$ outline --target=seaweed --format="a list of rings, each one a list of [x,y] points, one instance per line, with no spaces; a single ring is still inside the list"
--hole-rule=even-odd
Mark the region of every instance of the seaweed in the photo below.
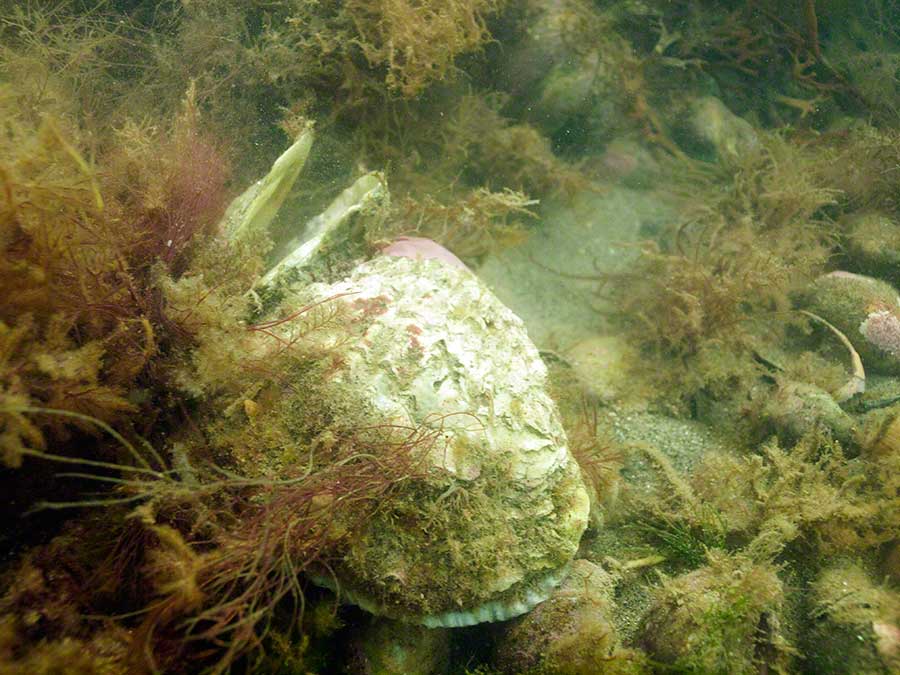
[[[278,615],[274,609],[289,599],[293,612],[279,630],[290,636],[301,621],[305,604],[302,573],[324,573],[356,530],[388,502],[389,493],[414,476],[420,455],[431,436],[425,430],[399,429],[372,430],[367,437],[341,439],[313,466],[288,470],[280,480],[251,479],[225,474],[224,478],[207,477],[193,486],[210,509],[211,520],[192,524],[186,535],[156,521],[166,521],[175,504],[165,504],[165,489],[147,486],[154,498],[152,510],[143,509],[142,516],[163,545],[148,552],[146,574],[159,598],[148,607],[136,632],[136,647],[152,664],[175,657],[166,652],[176,648],[179,652],[197,643],[213,647],[213,660],[207,666],[211,672],[222,672],[247,651],[261,648]],[[180,646],[166,645],[176,635]]]
[[[103,139],[101,129],[112,117],[149,110],[151,97],[144,98],[145,89],[153,84],[154,77],[150,65],[153,44],[131,18],[97,6],[88,12],[81,12],[75,2],[45,3],[25,2],[10,6],[0,22],[0,73],[6,83],[14,83],[22,95],[21,105],[29,123],[35,123],[42,114],[52,113],[77,122],[97,134],[97,141]],[[159,90],[154,87],[155,103],[173,103],[171,92],[160,102]],[[174,94],[177,100],[187,83]]]
[[[731,109],[773,127],[790,125],[823,127],[843,110],[875,109],[873,104],[839,64],[843,61],[840,50],[832,48],[831,39],[835,33],[834,26],[842,20],[840,8],[807,2],[787,6],[766,2],[721,6],[710,3],[688,1],[674,3],[663,20],[679,29],[673,35],[671,53],[713,77]],[[768,84],[763,88],[758,85],[762,78]]]
[[[697,568],[706,561],[708,553],[711,549],[723,549],[725,545],[725,536],[720,524],[716,527],[714,519],[719,515],[710,511],[711,518],[702,515],[700,526],[685,523],[663,520],[658,522],[648,521],[634,525],[638,530],[656,544],[659,551],[670,561],[676,561],[691,568]]]
[[[825,658],[818,647],[825,632],[833,631],[838,639],[860,632],[838,610],[848,584],[832,587],[830,604],[811,617],[796,613],[796,591],[784,579],[809,579],[824,571],[826,578],[837,555],[869,560],[896,537],[896,487],[888,466],[897,460],[879,457],[864,463],[846,459],[840,446],[821,432],[809,433],[790,448],[783,449],[772,439],[752,453],[709,453],[684,477],[659,452],[650,452],[664,477],[664,483],[646,498],[629,497],[628,505],[639,526],[629,525],[669,557],[668,564],[693,570],[671,579],[664,577],[653,606],[645,617],[643,641],[653,657],[691,672],[752,672],[760,659],[771,667],[786,669],[793,657],[807,658],[793,647],[788,637],[804,630],[815,636],[804,642],[811,663],[829,663],[830,669],[845,661]],[[846,658],[871,658],[877,639],[866,627],[866,644]],[[881,601],[893,603],[890,592],[872,591]],[[875,621],[889,621],[890,610]]]
[[[252,290],[276,241],[265,236],[228,246],[215,232],[231,188],[256,172],[283,139],[304,115],[314,117],[330,141],[298,202],[312,213],[334,174],[385,165],[396,205],[389,223],[366,242],[374,248],[395,233],[418,233],[440,240],[473,263],[528,236],[537,201],[598,189],[583,174],[586,137],[604,141],[611,128],[584,130],[591,114],[618,114],[614,133],[640,133],[670,178],[660,186],[680,210],[679,221],[638,247],[632,268],[600,275],[616,303],[618,327],[641,350],[628,380],[642,396],[654,386],[657,402],[699,417],[709,403],[743,431],[772,379],[836,389],[841,373],[825,356],[808,351],[809,325],[791,306],[797,290],[837,261],[890,274],[877,254],[893,241],[898,217],[896,111],[895,7],[869,2],[853,26],[840,3],[798,3],[775,14],[774,3],[614,3],[598,11],[589,2],[562,8],[558,34],[575,59],[536,98],[560,96],[562,115],[545,124],[525,103],[494,92],[492,34],[503,0],[244,3],[214,0],[188,3],[19,3],[0,19],[0,449],[6,480],[36,485],[12,510],[42,507],[56,517],[29,553],[9,564],[9,586],[0,605],[0,659],[10,672],[99,671],[306,667],[334,628],[332,608],[307,610],[311,594],[301,574],[325,579],[365,524],[400,517],[427,524],[439,539],[449,520],[481,508],[485,496],[461,483],[435,488],[419,461],[440,434],[440,425],[367,427],[364,399],[322,395],[365,318],[327,300],[315,305],[290,294],[263,319]],[[879,618],[828,594],[842,582],[827,560],[841,554],[890,565],[899,526],[895,409],[866,414],[860,438],[833,439],[821,428],[707,455],[683,475],[657,450],[644,450],[660,475],[647,495],[622,493],[642,557],[621,569],[661,563],[684,576],[661,584],[662,616],[683,617],[669,600],[692,606],[684,634],[703,633],[695,649],[664,660],[700,671],[782,666],[792,654],[779,623],[786,596],[815,593],[803,622],[808,638],[862,631],[871,646]],[[682,85],[694,92],[712,89],[752,122],[789,127],[775,133],[750,130],[748,145],[712,164],[690,160],[672,131],[684,106]],[[612,516],[624,449],[598,427],[597,409],[578,403],[565,412],[573,455]],[[468,557],[472,576],[497,563],[498,527],[469,551],[456,539],[435,546],[444,556]],[[843,573],[873,607],[895,592],[862,577]],[[784,581],[793,573],[821,579],[813,589],[795,589]],[[76,498],[55,490],[61,480],[89,491]],[[48,465],[64,468],[57,482],[39,482]],[[526,48],[531,10],[516,27]],[[584,102],[567,88],[590,80]],[[869,122],[838,120],[840,113],[865,114]],[[596,81],[589,66],[613,68]]]
[[[16,574],[16,581],[3,601],[4,618],[16,625],[18,653],[13,660],[24,667],[23,654],[41,654],[41,639],[58,646],[85,633],[85,617],[118,606],[108,621],[131,632],[128,638],[120,636],[116,664],[129,663],[133,668],[170,669],[185,658],[211,672],[222,672],[247,652],[262,649],[271,628],[289,636],[297,630],[305,609],[304,573],[326,575],[358,528],[391,503],[390,495],[422,471],[422,457],[441,434],[440,429],[385,427],[356,429],[351,436],[333,439],[310,454],[308,464],[282,470],[280,479],[242,475],[213,465],[194,465],[173,447],[174,462],[179,468],[138,468],[41,453],[48,460],[84,466],[89,471],[71,475],[113,486],[113,492],[69,503],[48,502],[44,508],[101,507],[113,521],[114,536],[96,527],[92,537],[78,537],[82,524],[41,552],[43,575],[65,563],[68,593],[41,601],[27,585],[27,560]],[[26,616],[30,611],[67,618],[56,628],[28,633]],[[127,516],[114,509],[116,505],[139,503]],[[122,478],[96,473],[100,467],[120,470]],[[285,614],[275,609],[293,608]],[[127,660],[121,653],[127,645]]]
[[[490,39],[485,19],[503,5],[502,0],[454,0],[438,3],[431,0],[391,0],[377,5],[359,0],[346,3],[346,10],[359,36],[356,42],[370,64],[387,68],[385,82],[389,89],[397,91],[407,98],[416,97],[430,82],[447,78],[455,56],[478,49]]]
[[[617,306],[616,316],[626,333],[659,368],[640,370],[654,374],[659,388],[674,400],[689,400],[703,389],[718,397],[729,391],[745,393],[760,374],[752,355],[761,345],[781,339],[787,326],[806,321],[791,313],[791,294],[813,279],[825,267],[833,240],[826,227],[828,207],[835,203],[837,192],[815,171],[821,155],[798,148],[777,135],[765,138],[761,147],[733,167],[711,166],[687,160],[680,161],[680,179],[708,187],[680,201],[683,215],[679,222],[656,239],[641,243],[638,257],[626,270],[599,275]]]
[[[380,3],[302,2],[246,3],[222,0],[216,2],[192,3],[173,14],[170,26],[154,54],[160,80],[184,90],[189,80],[196,80],[203,104],[212,107],[212,117],[235,131],[255,127],[252,116],[260,104],[268,121],[276,120],[282,109],[313,113],[326,119],[370,126],[379,106],[417,98],[433,84],[453,79],[455,58],[479,49],[492,39],[486,21],[505,4],[497,0],[462,0],[442,4],[427,0],[396,0]]]
[[[623,526],[639,534],[668,558],[667,563],[677,569],[701,567],[711,554],[726,553],[764,564],[778,562],[809,576],[835,555],[872,556],[894,540],[898,525],[896,481],[890,473],[897,458],[880,457],[862,465],[845,457],[840,446],[821,432],[809,433],[787,449],[773,439],[766,442],[753,453],[707,453],[687,476],[681,475],[660,452],[648,449],[664,480],[647,495],[629,494],[625,502],[634,524]]]
[[[531,124],[518,123],[504,116],[501,112],[508,99],[502,94],[487,92],[478,96],[469,94],[461,97],[453,113],[442,126],[443,166],[437,165],[440,173],[450,176],[465,173],[469,175],[469,180],[493,189],[507,188],[538,197],[545,197],[557,194],[572,194],[589,186],[587,180],[580,175],[577,168],[554,154],[550,140]]]
[[[106,218],[93,172],[51,122],[27,131],[12,126],[19,120],[12,114],[7,120],[10,137],[8,160],[0,170],[6,196],[6,209],[1,223],[4,260],[0,274],[4,288],[4,302],[0,312],[4,340],[2,381],[4,426],[4,454],[7,464],[17,465],[24,447],[43,447],[46,441],[39,427],[60,429],[56,419],[26,422],[21,409],[32,407],[56,407],[112,420],[135,410],[122,383],[111,378],[118,374],[114,364],[103,360],[109,342],[120,342],[123,375],[141,369],[155,349],[155,334],[135,306],[123,296],[129,291],[121,276],[119,246],[125,233],[115,229]]]
[[[609,430],[602,427],[599,422],[599,412],[597,404],[582,397],[579,414],[573,414],[567,410],[562,413],[569,441],[569,449],[581,470],[586,483],[593,492],[593,500],[608,507],[607,510],[611,509],[618,497],[621,479],[620,472],[624,459],[625,452],[614,440]]]
[[[7,465],[17,465],[25,448],[43,449],[49,430],[57,441],[68,439],[67,426],[91,432],[96,428],[73,417],[34,415],[37,408],[67,411],[109,423],[126,424],[140,408],[134,393],[138,380],[150,390],[157,381],[148,371],[160,349],[177,338],[156,285],[158,273],[178,275],[186,265],[189,247],[218,220],[223,210],[226,193],[221,153],[202,134],[191,94],[169,129],[140,137],[133,127],[123,133],[123,149],[103,156],[106,174],[85,158],[78,146],[79,131],[63,128],[52,116],[33,123],[23,107],[21,94],[6,86],[3,100],[5,113],[4,158],[0,171],[4,201],[0,237],[4,250],[0,273],[5,299],[0,311],[3,340],[2,371],[3,452]]]
[[[477,262],[487,254],[522,243],[532,229],[536,206],[541,199],[574,193],[590,184],[579,172],[577,166],[555,156],[546,137],[530,124],[517,123],[501,114],[505,97],[492,91],[479,94],[469,93],[458,98],[450,115],[434,105],[403,110],[407,120],[416,120],[401,132],[389,124],[380,130],[372,126],[359,132],[359,141],[364,153],[374,161],[388,161],[394,215],[383,229],[372,237],[376,242],[399,235],[413,233],[433,238],[470,262]]]

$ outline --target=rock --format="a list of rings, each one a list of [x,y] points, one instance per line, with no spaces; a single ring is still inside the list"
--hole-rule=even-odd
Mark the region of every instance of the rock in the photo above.
[[[867,372],[896,375],[900,374],[900,297],[895,289],[889,284],[874,278],[842,271],[835,271],[815,279],[809,290],[807,299],[811,310],[834,325],[849,339],[861,358]]]
[[[566,355],[584,389],[594,398],[605,403],[613,402],[620,397],[627,384],[627,371],[630,364],[636,356],[633,349],[619,336],[607,335],[597,335],[582,340],[566,351]]]
[[[348,669],[351,675],[437,675],[447,672],[450,655],[450,635],[447,629],[429,628],[383,619],[375,619],[356,636],[351,645],[352,654]]]
[[[835,438],[845,444],[853,443],[857,432],[857,426],[855,420],[843,410],[829,393],[813,384],[790,381],[782,381],[777,384],[773,395],[766,398],[761,415],[777,429],[780,435],[789,441],[794,441],[817,428],[827,429]]]
[[[686,128],[682,129],[689,154],[715,157],[722,161],[734,161],[758,149],[760,144],[756,131],[750,123],[730,111],[720,99],[706,95],[695,100],[691,103],[689,122]]]
[[[654,659],[673,666],[679,672],[726,673],[756,675],[760,672],[784,671],[791,650],[780,633],[779,618],[783,601],[783,589],[774,567],[768,564],[756,564],[747,559],[713,553],[708,566],[666,581],[658,591],[655,600],[644,621],[641,642]],[[760,655],[764,655],[765,662],[760,664]]]
[[[512,675],[534,672],[549,675],[569,673],[633,673],[646,672],[638,653],[621,649],[612,621],[615,578],[597,565],[586,560],[576,560],[569,577],[550,597],[527,615],[512,622],[497,644],[494,662],[499,671]]]
[[[812,670],[823,675],[879,675],[900,672],[900,596],[893,590],[875,585],[867,573],[858,564],[844,563],[835,565],[825,570],[813,585],[812,592],[814,606],[812,627],[808,637],[808,657]]]

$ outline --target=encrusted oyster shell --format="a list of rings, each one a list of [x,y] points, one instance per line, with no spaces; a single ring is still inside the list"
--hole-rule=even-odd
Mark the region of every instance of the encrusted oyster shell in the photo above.
[[[357,266],[354,244],[370,224],[384,217],[388,194],[381,174],[366,174],[346,189],[322,215],[309,222],[289,253],[268,272],[253,292],[263,313],[276,304],[299,307],[341,303],[358,316],[349,341],[345,332],[334,337],[342,354],[316,394],[351,405],[363,423],[433,429],[424,477],[409,480],[376,514],[338,562],[317,579],[372,613],[429,626],[460,626],[518,616],[546,598],[566,574],[588,522],[589,498],[578,467],[568,450],[556,407],[546,391],[546,369],[521,320],[500,302],[471,272],[438,261],[382,256]],[[308,156],[313,131],[307,127],[263,179],[235,200],[221,227],[231,243],[247,242],[267,228]],[[351,270],[346,279],[330,284],[344,270]],[[328,330],[316,338],[328,343]],[[316,278],[330,283],[308,283]]]
[[[365,399],[373,424],[396,424],[439,428],[441,441],[430,446],[428,479],[412,481],[390,509],[379,512],[333,570],[335,576],[322,575],[321,582],[338,587],[343,597],[374,613],[432,626],[461,626],[520,615],[544,599],[564,575],[588,522],[588,496],[578,467],[568,449],[555,404],[546,391],[546,369],[521,320],[506,307],[473,274],[435,261],[383,256],[358,266],[350,277],[335,284],[314,284],[302,290],[310,302],[327,298],[357,306],[371,306],[362,335],[346,348],[341,369],[334,375],[333,385]]]

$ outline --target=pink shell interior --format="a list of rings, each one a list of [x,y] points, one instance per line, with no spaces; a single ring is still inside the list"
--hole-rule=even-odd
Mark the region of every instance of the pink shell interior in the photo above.
[[[398,238],[382,249],[382,253],[389,256],[404,257],[415,259],[431,259],[438,260],[448,265],[462,269],[469,269],[462,261],[450,251],[431,239],[419,237],[404,237]]]

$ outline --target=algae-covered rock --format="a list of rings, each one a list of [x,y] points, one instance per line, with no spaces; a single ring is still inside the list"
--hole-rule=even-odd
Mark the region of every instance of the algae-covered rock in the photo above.
[[[575,374],[587,393],[601,402],[610,403],[621,397],[628,384],[628,369],[633,363],[637,356],[633,348],[620,337],[613,335],[597,335],[583,339],[567,350],[566,355],[573,367]]]
[[[576,129],[596,141],[607,140],[626,125],[628,96],[622,81],[622,72],[635,59],[631,46],[613,30],[610,20],[591,3],[584,0],[564,0],[560,2],[522,2],[525,29],[521,40],[506,51],[500,68],[501,86],[513,94],[514,104],[523,105],[526,118],[552,136]]]
[[[438,675],[447,671],[450,655],[450,635],[447,629],[416,626],[384,619],[376,619],[359,634],[351,647],[353,651],[348,670],[353,675]]]
[[[527,615],[512,622],[496,645],[495,665],[502,672],[511,675],[533,673],[542,675],[632,673],[648,672],[638,652],[621,649],[612,620],[615,578],[596,564],[583,559],[575,562],[570,575],[552,595]]]
[[[840,271],[827,274],[816,279],[809,290],[809,304],[811,309],[843,332],[858,352],[867,370],[887,374],[900,374],[900,297],[895,289],[888,283],[862,275]]]
[[[720,99],[710,96],[703,96],[691,103],[691,114],[686,128],[682,130],[696,154],[707,155],[726,161],[733,161],[760,149],[760,141],[758,135],[751,124],[729,110]]]
[[[780,633],[779,618],[783,601],[783,587],[772,565],[752,563],[749,559],[710,553],[710,564],[687,574],[665,581],[645,619],[642,631],[642,643],[652,657],[661,662],[672,665],[680,672],[721,673],[754,675],[767,669],[783,669],[791,650]]]
[[[521,321],[471,273],[436,261],[382,256],[359,266],[350,277],[336,284],[313,284],[298,291],[297,306],[324,301],[358,316],[355,336],[345,346],[323,394],[355,402],[364,423],[433,431],[424,475],[412,480],[371,520],[333,568],[341,596],[374,613],[431,626],[462,625],[509,618],[525,612],[544,599],[564,575],[587,525],[589,503],[579,468],[570,454],[555,404],[546,391],[546,370]]]
[[[878,211],[865,211],[854,213],[842,220],[841,224],[846,233],[844,237],[844,255],[853,270],[878,277],[894,283],[900,282],[900,223],[889,214]]]
[[[807,640],[807,656],[814,672],[826,675],[883,675],[900,672],[900,595],[894,590],[876,585],[858,564],[836,564],[824,571],[813,585],[812,592],[814,605],[811,630]]]
[[[837,440],[847,444],[853,442],[857,432],[857,425],[853,418],[843,410],[828,392],[812,384],[792,381],[781,381],[777,385],[772,395],[766,398],[762,411],[763,417],[776,428],[780,435],[791,442],[816,429],[827,429]]]

